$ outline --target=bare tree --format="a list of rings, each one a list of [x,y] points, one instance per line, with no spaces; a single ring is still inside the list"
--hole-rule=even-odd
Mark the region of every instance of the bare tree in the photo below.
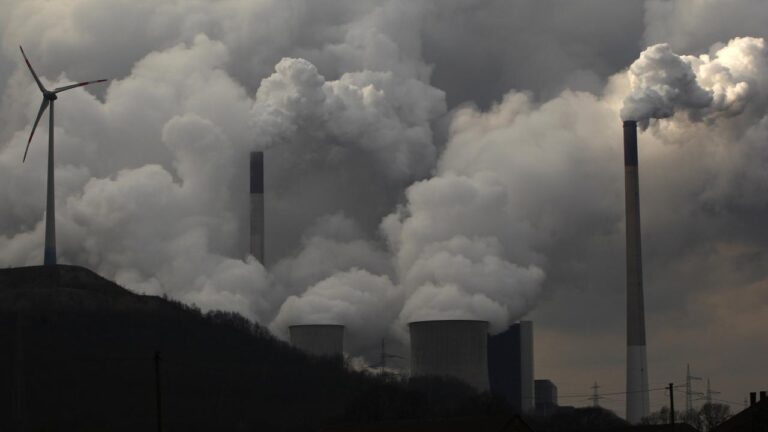
[[[728,405],[717,403],[706,403],[701,408],[699,412],[705,426],[708,431],[716,427],[732,416],[731,415],[730,405]]]
[[[670,409],[666,406],[664,406],[659,410],[651,413],[647,416],[641,419],[640,424],[643,425],[651,425],[668,424],[669,420]]]

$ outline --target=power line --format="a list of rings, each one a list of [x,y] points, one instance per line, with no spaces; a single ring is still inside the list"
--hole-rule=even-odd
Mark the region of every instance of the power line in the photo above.
[[[706,399],[707,403],[710,404],[712,403],[712,395],[714,394],[718,394],[722,393],[718,391],[714,391],[711,389],[710,380],[711,379],[707,378],[707,382]]]
[[[701,377],[692,376],[690,370],[690,364],[686,364],[686,411],[693,411],[693,398],[694,394],[698,396],[702,394],[699,392],[694,393],[692,389],[692,380],[702,380]]]
[[[620,395],[624,395],[634,393],[642,393],[647,392],[667,390],[669,387],[659,387],[657,388],[653,388],[646,390],[642,390],[627,392],[628,391],[620,392],[611,392],[601,393],[601,396]],[[591,399],[593,396],[593,394],[566,394],[564,395],[558,395],[558,398],[580,398]]]
[[[596,381],[592,387],[593,391],[593,395],[590,399],[592,402],[593,407],[599,407],[599,400],[603,398],[599,395],[598,390],[600,387],[597,383]]]
[[[404,359],[403,357],[398,355],[387,352],[386,347],[386,338],[382,338],[381,341],[380,362],[379,366],[382,370],[386,369],[387,365],[387,359]]]

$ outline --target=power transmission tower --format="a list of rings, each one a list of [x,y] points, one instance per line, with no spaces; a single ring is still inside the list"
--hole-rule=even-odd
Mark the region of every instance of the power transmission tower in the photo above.
[[[712,395],[715,394],[720,394],[721,392],[712,390],[710,384],[710,380],[708,377],[707,380],[706,401],[707,405],[712,403]]]
[[[596,381],[591,388],[592,388],[593,392],[591,397],[590,398],[593,407],[599,407],[599,400],[603,399],[603,397],[599,395],[598,390],[600,387]]]
[[[697,393],[693,392],[692,387],[692,380],[702,380],[701,377],[692,376],[690,372],[690,364],[687,364],[686,371],[686,412],[693,411],[693,396],[696,395],[701,396],[701,393]]]
[[[380,367],[382,371],[386,368],[387,359],[391,358],[404,359],[401,356],[389,353],[387,353],[386,348],[386,338],[382,338],[381,342],[380,363]]]

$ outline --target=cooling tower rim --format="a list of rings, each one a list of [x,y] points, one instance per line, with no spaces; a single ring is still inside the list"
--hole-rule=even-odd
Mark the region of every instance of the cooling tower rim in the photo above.
[[[430,323],[480,323],[489,324],[489,321],[485,320],[456,319],[445,319],[441,320],[427,320],[413,321],[408,323],[409,328],[414,325],[418,325],[418,326]]]

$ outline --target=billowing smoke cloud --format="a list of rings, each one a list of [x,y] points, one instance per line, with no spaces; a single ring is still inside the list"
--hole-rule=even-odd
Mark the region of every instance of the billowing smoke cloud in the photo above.
[[[631,92],[625,100],[620,114],[624,120],[636,120],[646,125],[650,118],[658,119],[672,117],[677,110],[686,112],[691,120],[711,120],[718,116],[734,116],[743,112],[749,102],[766,89],[765,73],[768,69],[768,53],[763,39],[753,38],[736,38],[724,46],[714,46],[710,53],[699,56],[680,56],[672,52],[669,44],[658,44],[646,49],[629,69]]]
[[[217,308],[237,311],[266,324],[272,320],[287,295],[354,266],[384,275],[391,265],[382,249],[363,240],[356,223],[340,216],[322,219],[330,209],[310,201],[289,209],[291,215],[320,219],[321,228],[308,231],[299,251],[275,267],[274,277],[239,247],[246,215],[237,192],[245,183],[245,168],[238,163],[251,148],[263,149],[287,171],[304,172],[309,176],[272,177],[274,190],[319,184],[318,197],[330,196],[342,184],[364,184],[372,176],[380,181],[372,183],[381,188],[407,184],[430,171],[436,157],[430,123],[445,112],[444,93],[402,72],[361,70],[342,74],[338,80],[326,80],[309,60],[286,58],[276,63],[273,74],[265,78],[253,96],[227,72],[233,60],[229,46],[200,33],[189,42],[150,53],[136,63],[126,78],[112,81],[102,101],[79,89],[68,93],[61,100],[57,114],[57,214],[60,261],[87,265],[129,288],[155,294],[164,293],[207,309]],[[34,105],[40,97],[33,83],[27,79],[18,93],[29,108],[25,125],[3,146],[3,201],[8,210],[0,237],[0,261],[5,265],[38,264],[43,238],[43,203],[44,189],[45,146],[34,142],[27,165],[19,163]],[[285,227],[302,234],[301,218]],[[337,267],[330,261],[314,262],[316,256],[334,257]],[[361,169],[340,174],[346,164],[354,164]],[[325,172],[330,180],[313,177],[311,172]],[[344,198],[355,217],[357,204]],[[363,198],[375,203],[386,193]],[[288,194],[300,203],[301,194]],[[69,81],[63,75],[56,82]],[[46,135],[44,125],[38,137]]]
[[[275,333],[284,337],[288,326],[295,324],[341,324],[345,326],[346,338],[348,342],[345,347],[348,352],[372,354],[379,348],[382,339],[389,334],[391,323],[396,319],[398,310],[402,307],[403,299],[402,291],[386,276],[375,275],[363,270],[354,268],[348,271],[337,273],[308,288],[300,297],[291,296],[283,303],[277,316],[270,326]]]
[[[312,139],[321,142],[334,142],[344,146],[356,146],[377,164],[380,172],[395,180],[407,180],[425,175],[434,164],[435,154],[429,122],[445,112],[444,93],[413,78],[400,78],[390,72],[373,72],[369,71],[345,74],[337,81],[327,82],[310,62],[300,59],[284,59],[276,65],[276,73],[264,80],[259,88],[254,109],[254,131],[266,147],[271,143],[280,142],[295,136],[297,129],[305,129]]]
[[[500,331],[528,311],[537,295],[543,278],[543,271],[534,265],[521,266],[507,260],[507,256],[499,239],[507,233],[522,232],[526,227],[518,227],[512,213],[512,204],[502,183],[491,174],[481,174],[474,178],[449,174],[413,185],[407,192],[408,207],[388,217],[382,226],[396,255],[397,268],[401,283],[408,289],[409,297],[400,315],[401,324],[421,320],[448,319],[480,319],[490,321],[494,332]]]

